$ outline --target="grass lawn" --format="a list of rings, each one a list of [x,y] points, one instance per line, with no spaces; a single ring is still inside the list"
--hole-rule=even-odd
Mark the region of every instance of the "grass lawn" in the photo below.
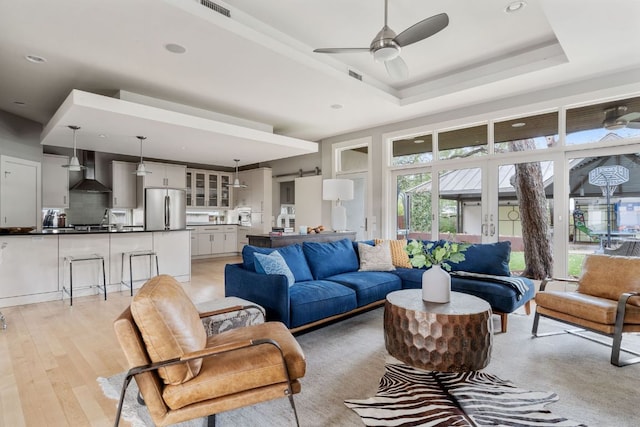
[[[569,264],[568,268],[569,270],[568,274],[571,276],[579,276],[581,269],[582,264],[585,254],[569,254]],[[511,271],[523,271],[525,266],[524,257],[524,252],[511,252],[510,264],[509,265]]]

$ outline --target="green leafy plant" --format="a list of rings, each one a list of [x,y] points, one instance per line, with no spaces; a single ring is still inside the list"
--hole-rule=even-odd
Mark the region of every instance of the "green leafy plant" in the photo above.
[[[447,271],[451,270],[449,263],[457,263],[465,260],[464,252],[469,248],[469,244],[446,241],[442,242],[432,242],[425,245],[421,240],[411,240],[407,245],[405,249],[410,256],[410,262],[415,268],[430,267],[435,264],[440,264]]]

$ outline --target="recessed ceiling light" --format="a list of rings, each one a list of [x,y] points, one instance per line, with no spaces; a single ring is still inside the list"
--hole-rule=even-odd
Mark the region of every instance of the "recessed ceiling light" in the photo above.
[[[332,104],[330,107],[333,109],[342,109],[343,107],[343,105],[339,104]]]
[[[514,128],[518,128],[523,127],[527,124],[523,122],[517,122],[510,125]]]
[[[46,58],[36,55],[27,55],[26,54],[25,59],[33,63],[38,63],[38,64],[47,62]]]
[[[513,1],[506,6],[505,11],[505,12],[509,13],[513,13],[521,10],[527,5],[526,1]]]
[[[101,138],[105,138],[108,136],[105,134],[99,134],[98,137]]]
[[[183,46],[178,44],[173,43],[169,43],[165,45],[165,49],[172,53],[179,54],[185,53],[187,49]]]
[[[415,139],[413,142],[417,144],[426,142],[422,139]]]

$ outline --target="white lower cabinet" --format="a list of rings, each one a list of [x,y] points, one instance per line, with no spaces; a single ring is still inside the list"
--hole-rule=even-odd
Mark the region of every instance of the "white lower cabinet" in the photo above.
[[[71,234],[59,237],[58,251],[59,273],[59,291],[64,287],[69,291],[70,285],[70,270],[69,263],[64,259],[68,257],[77,257],[88,256],[94,254],[100,255],[104,258],[105,268],[106,284],[110,284],[110,274],[109,270],[110,260],[110,234],[106,233],[96,234],[92,233],[87,235]],[[96,288],[90,289],[91,285],[102,285],[103,278],[102,267],[102,263],[98,260],[93,260],[89,261],[81,261],[73,263],[73,298],[98,293]],[[63,297],[68,298],[68,294]]]
[[[197,256],[201,257],[222,254],[237,253],[237,226],[233,225],[217,225],[215,226],[195,226],[193,231],[192,242],[192,246],[196,249],[192,252],[192,256]]]
[[[58,236],[0,236],[0,304],[4,306],[22,304],[21,296],[29,296],[35,302],[45,301],[51,299],[46,297],[47,293],[58,292],[58,264],[57,260],[58,246]]]
[[[0,235],[0,308],[18,305],[57,300],[61,299],[63,286],[69,288],[69,264],[63,259],[68,256],[82,256],[98,254],[104,257],[108,300],[110,293],[128,289],[120,286],[122,271],[122,252],[153,249],[158,255],[160,274],[169,274],[181,282],[190,281],[191,271],[190,230],[162,232],[100,233],[41,235]],[[97,289],[89,286],[102,283],[102,269],[100,261],[81,261],[73,263],[73,295],[78,297],[97,294]],[[155,258],[151,270],[148,257],[133,257],[134,288],[141,286],[149,276],[155,275]],[[128,257],[125,257],[125,280],[129,279]]]
[[[129,261],[129,253],[133,252],[153,250],[153,238],[152,233],[129,233],[115,234],[111,235],[110,253],[109,284],[120,285],[122,278],[127,285],[131,279],[130,271],[132,272],[134,289],[138,288],[144,284],[148,279],[156,274],[155,257],[145,256],[137,256],[131,257],[131,264]],[[122,290],[127,289],[123,285]]]
[[[160,274],[169,274],[174,277],[179,281],[190,281],[191,269],[190,240],[190,230],[179,231],[153,232],[153,249],[158,253]]]

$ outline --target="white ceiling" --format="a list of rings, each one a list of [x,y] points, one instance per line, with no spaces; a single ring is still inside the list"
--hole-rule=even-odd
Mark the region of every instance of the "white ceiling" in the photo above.
[[[620,71],[637,70],[640,82],[640,57],[633,49],[640,36],[640,0],[530,0],[520,12],[508,14],[504,10],[509,0],[389,0],[388,25],[398,33],[422,19],[443,12],[449,14],[450,25],[432,37],[404,48],[401,55],[409,67],[410,77],[398,83],[388,79],[383,64],[375,63],[369,53],[333,55],[312,53],[317,47],[367,47],[383,23],[384,0],[237,0],[215,1],[231,11],[231,19],[201,5],[198,0],[55,0],[1,0],[0,5],[0,109],[47,125],[73,89],[110,96],[122,90],[265,124],[278,135],[312,141],[353,131],[503,98],[533,93],[583,80],[607,76]],[[270,143],[249,145],[245,140],[228,140],[216,133],[207,145],[179,125],[162,128],[151,121],[140,121],[136,134],[149,134],[144,156],[229,166],[239,157],[242,165],[275,158]],[[55,121],[50,125],[62,136],[66,125],[82,125],[84,134],[78,134],[78,147],[133,154],[138,148],[130,123],[98,113],[81,124]],[[166,43],[178,43],[187,49],[182,55],[167,52]],[[33,64],[24,58],[30,54],[47,58],[47,63]],[[71,137],[44,142],[71,146]],[[362,82],[348,76],[349,69],[363,75]],[[177,146],[186,148],[165,158]],[[301,154],[294,150],[277,158]],[[107,140],[119,136],[123,139],[109,144]],[[98,134],[108,135],[95,143]]]

